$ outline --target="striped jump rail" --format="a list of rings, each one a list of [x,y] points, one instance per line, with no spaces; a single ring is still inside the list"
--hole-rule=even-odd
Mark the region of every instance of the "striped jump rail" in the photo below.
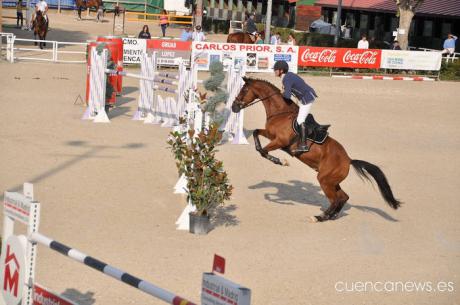
[[[85,265],[101,272],[115,279],[140,290],[167,303],[174,305],[196,305],[189,301],[151,283],[134,276],[115,267],[109,265],[97,259],[87,255],[76,249],[67,246],[61,243],[39,233],[35,232],[29,236],[29,241],[33,243],[38,243]]]

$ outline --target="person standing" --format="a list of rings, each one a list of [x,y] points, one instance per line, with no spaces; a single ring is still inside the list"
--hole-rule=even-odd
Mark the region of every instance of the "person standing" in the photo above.
[[[264,44],[264,42],[260,33],[256,33],[256,39],[255,44]]]
[[[360,41],[358,43],[357,48],[360,49],[369,49],[369,41],[367,39],[366,35],[362,35],[362,37]]]
[[[138,38],[145,39],[151,39],[151,35],[149,31],[149,29],[147,25],[144,25],[142,31],[139,33]]]
[[[276,77],[281,77],[283,86],[283,98],[287,99],[291,99],[291,95],[294,95],[300,102],[298,115],[296,121],[300,127],[301,135],[297,149],[292,152],[294,153],[300,153],[309,151],[306,141],[307,135],[307,130],[305,121],[310,111],[311,107],[317,96],[315,90],[307,84],[306,84],[304,80],[296,74],[289,71],[289,67],[287,61],[276,61],[273,68]]]
[[[195,30],[192,35],[192,40],[195,41],[201,42],[206,40],[206,37],[202,31],[201,25],[200,27],[198,24],[195,28]]]
[[[291,32],[288,37],[287,44],[289,45],[293,45],[293,46],[297,45],[296,39],[295,38]]]
[[[162,14],[160,16],[160,25],[163,37],[165,37],[166,31],[166,29],[169,25],[168,16],[167,11],[163,9]]]
[[[192,33],[190,31],[190,26],[189,28],[188,26],[184,28],[181,34],[180,39],[182,41],[188,41],[192,39]]]
[[[274,45],[278,45],[281,44],[281,36],[279,32],[275,33],[277,34],[272,35],[271,39],[270,40],[270,44]]]
[[[448,33],[448,37],[444,42],[443,46],[444,50],[443,49],[442,54],[446,54],[451,55],[455,53],[455,47],[456,41],[458,38],[458,37],[450,33],[449,35]]]
[[[393,43],[392,48],[392,50],[401,50],[401,48],[398,41],[396,39]]]
[[[18,0],[16,8],[17,8],[17,28],[22,28],[23,26],[23,5],[22,0]],[[19,27],[19,23],[20,21],[20,25]]]

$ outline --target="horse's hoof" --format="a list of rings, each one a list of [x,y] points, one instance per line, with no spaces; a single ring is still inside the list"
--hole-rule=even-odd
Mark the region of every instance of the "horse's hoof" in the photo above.
[[[315,216],[311,216],[308,218],[308,222],[313,223],[317,223],[319,221],[317,217]]]
[[[285,159],[283,159],[281,163],[283,163],[280,165],[285,166],[290,166],[289,162]]]

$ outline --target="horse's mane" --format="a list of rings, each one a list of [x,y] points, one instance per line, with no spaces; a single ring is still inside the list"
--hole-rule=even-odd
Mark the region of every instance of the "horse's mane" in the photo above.
[[[249,85],[254,82],[261,82],[273,89],[276,92],[281,94],[281,90],[269,81],[262,79],[253,78],[249,78],[243,77],[244,81]],[[291,99],[285,99],[283,96],[282,98],[286,104],[290,105],[295,104]]]
[[[244,78],[245,83],[247,83],[249,84],[256,81],[258,82],[262,82],[270,87],[277,92],[281,92],[279,88],[274,85],[270,82],[266,80],[262,79],[252,78]]]

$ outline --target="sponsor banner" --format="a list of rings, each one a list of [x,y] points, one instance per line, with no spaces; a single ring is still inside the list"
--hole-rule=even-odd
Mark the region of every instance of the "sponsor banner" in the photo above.
[[[2,242],[6,243],[3,246],[4,252],[1,256],[1,266],[0,264],[1,275],[0,280],[3,288],[2,292],[4,304],[7,305],[16,305],[20,304],[23,296],[24,283],[28,282],[26,275],[27,268],[26,263],[26,256],[27,238],[23,235],[18,236],[12,235]]]
[[[439,71],[441,66],[442,56],[441,52],[432,52],[410,51],[388,50],[382,50],[381,68],[396,69],[418,70],[435,71]]]
[[[210,63],[214,61],[222,61],[226,70],[226,67],[233,63],[236,65],[246,65],[246,72],[273,72],[273,66],[276,60],[285,60],[289,65],[291,71],[297,73],[298,54],[299,46],[281,45],[249,44],[235,44],[225,43],[203,42],[193,42],[192,47],[192,57],[196,60],[198,69],[208,71]]]
[[[146,52],[146,40],[144,39],[132,38],[123,38],[123,64],[133,64],[140,63],[142,54]]]
[[[25,224],[29,224],[29,219],[32,201],[31,199],[22,194],[14,192],[4,192],[4,213],[10,217],[21,222]]]
[[[380,68],[381,58],[381,50],[367,49],[330,48],[302,46],[299,49],[299,59],[298,57],[299,66],[324,67],[336,67],[359,68]]]
[[[152,49],[157,52],[157,63],[161,65],[178,65],[178,58],[182,58],[182,59],[188,66],[190,62],[191,50],[191,41],[162,40],[158,39],[152,39],[147,41],[147,50]]]
[[[33,303],[33,305],[75,305],[77,304],[73,302],[48,290],[41,286],[37,284],[34,284]]]
[[[202,285],[201,300],[201,305],[250,305],[251,301],[251,290],[215,274],[211,273],[203,273]]]

